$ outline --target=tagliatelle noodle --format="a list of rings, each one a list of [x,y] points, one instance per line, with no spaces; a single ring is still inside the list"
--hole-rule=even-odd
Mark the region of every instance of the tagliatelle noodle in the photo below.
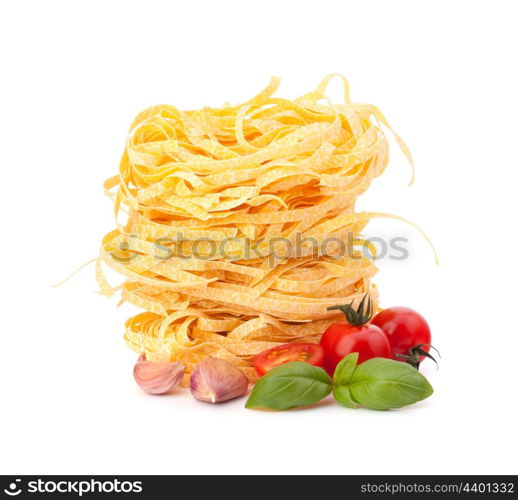
[[[229,361],[242,370],[253,383],[257,378],[251,359],[265,349],[288,342],[318,342],[323,331],[339,318],[336,311],[326,311],[330,305],[357,302],[368,291],[377,306],[377,290],[370,280],[377,271],[372,260],[361,251],[361,231],[372,217],[384,214],[355,213],[355,201],[385,169],[390,151],[382,126],[391,129],[381,112],[373,105],[350,102],[349,87],[344,78],[344,103],[332,104],[324,94],[331,74],[313,91],[293,101],[274,97],[280,81],[274,77],[264,91],[241,105],[181,111],[170,105],[154,106],[140,113],[132,123],[118,174],[105,182],[105,190],[113,200],[118,228],[104,237],[96,273],[102,294],[111,295],[120,289],[122,299],[146,311],[127,320],[125,338],[130,348],[152,360],[179,360],[186,366],[185,385],[195,364],[209,355]],[[125,276],[123,284],[112,288],[103,274],[103,263]],[[411,163],[410,153],[399,136],[394,136]],[[346,252],[340,242],[349,242],[352,235],[356,244]],[[119,221],[120,212],[127,213],[124,222]],[[290,244],[296,251],[287,253]]]

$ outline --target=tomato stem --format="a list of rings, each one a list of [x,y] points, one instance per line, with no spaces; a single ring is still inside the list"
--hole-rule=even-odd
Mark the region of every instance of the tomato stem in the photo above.
[[[440,358],[441,356],[439,352],[433,345],[429,344],[421,343],[423,344],[418,344],[412,347],[408,350],[408,354],[402,354],[396,353],[396,357],[403,359],[417,370],[418,370],[421,362],[421,356],[423,356],[433,360],[438,368],[438,364],[435,358],[427,351],[422,348],[427,346],[435,350]]]
[[[369,322],[372,317],[373,311],[372,300],[371,302],[370,294],[367,292],[362,299],[356,311],[353,307],[354,300],[349,304],[332,306],[327,308],[327,310],[339,310],[343,312],[348,322],[354,326],[360,326]]]

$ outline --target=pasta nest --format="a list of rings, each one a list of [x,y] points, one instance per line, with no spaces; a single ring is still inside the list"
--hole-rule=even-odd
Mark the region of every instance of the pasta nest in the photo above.
[[[331,305],[356,302],[368,291],[376,307],[377,289],[370,281],[376,272],[373,257],[363,250],[361,232],[373,214],[355,212],[355,200],[385,169],[389,156],[389,145],[383,128],[391,129],[382,113],[374,105],[350,102],[348,82],[340,75],[328,75],[312,92],[290,101],[274,96],[280,82],[275,77],[263,91],[243,104],[183,111],[171,105],[152,106],[139,114],[131,125],[118,174],[105,182],[106,193],[113,198],[118,228],[103,238],[96,274],[102,293],[110,296],[120,289],[123,300],[145,310],[127,321],[125,339],[130,348],[152,360],[179,360],[186,366],[185,385],[195,364],[209,356],[227,360],[241,369],[253,383],[257,378],[251,362],[254,356],[266,349],[286,342],[318,342],[325,328],[337,320],[337,312],[326,310]],[[325,95],[327,84],[336,76],[344,80],[344,103],[334,104]],[[103,263],[123,275],[126,281],[113,288],[104,276]],[[402,140],[395,134],[398,143],[410,160],[410,155]]]

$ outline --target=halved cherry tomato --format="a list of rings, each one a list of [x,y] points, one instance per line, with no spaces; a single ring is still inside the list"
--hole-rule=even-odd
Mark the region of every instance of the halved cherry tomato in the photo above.
[[[306,362],[315,366],[323,366],[323,350],[321,346],[317,344],[303,343],[291,343],[271,348],[261,353],[254,358],[253,363],[256,370],[259,375],[263,375],[275,367],[289,362],[298,361]]]
[[[377,314],[372,320],[372,324],[376,325],[383,330],[387,337],[392,348],[394,359],[401,361],[406,360],[396,355],[408,355],[411,348],[417,345],[422,345],[422,349],[427,352],[430,350],[431,338],[431,332],[427,322],[422,315],[412,309],[405,307],[390,307]],[[424,356],[420,356],[420,361],[424,360]]]

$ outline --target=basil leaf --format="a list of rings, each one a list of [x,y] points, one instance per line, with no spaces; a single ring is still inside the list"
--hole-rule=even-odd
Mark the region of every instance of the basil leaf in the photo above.
[[[346,407],[354,409],[356,405],[352,398],[349,386],[345,385],[341,386],[335,386],[333,390],[333,395],[336,401]]]
[[[322,368],[316,367],[304,362],[291,362],[276,367],[270,371],[256,383],[246,403],[245,408],[265,408],[277,410],[286,410],[292,408],[314,404],[322,399],[332,391],[332,380]]]
[[[339,362],[335,369],[333,380],[334,387],[333,391],[333,395],[336,401],[337,401],[344,406],[350,408],[355,408],[356,406],[351,396],[350,389],[348,385],[354,373],[359,355],[359,353],[355,352],[349,354]]]
[[[349,354],[338,363],[335,369],[333,380],[334,385],[344,385],[349,383],[352,377],[356,367],[359,355],[359,353],[355,352]]]
[[[352,400],[367,408],[378,410],[386,410],[392,408],[398,408],[418,402],[428,397],[433,393],[433,389],[425,377],[409,364],[393,360],[381,358],[373,358],[357,366],[347,386]]]

